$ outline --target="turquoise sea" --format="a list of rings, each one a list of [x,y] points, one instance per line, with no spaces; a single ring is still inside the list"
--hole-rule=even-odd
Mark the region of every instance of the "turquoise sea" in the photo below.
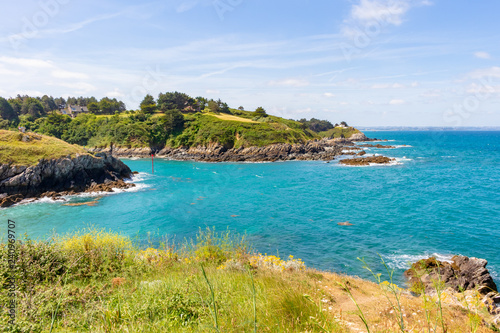
[[[363,257],[374,270],[381,271],[379,253],[396,272],[396,279],[403,283],[402,273],[408,262],[432,255],[445,259],[455,254],[485,258],[498,285],[500,281],[500,132],[367,132],[367,136],[390,140],[382,145],[398,145],[396,149],[367,149],[368,153],[397,157],[397,162],[389,166],[351,167],[317,161],[264,163],[207,163],[155,160],[155,173],[151,175],[151,160],[123,160],[132,169],[140,172],[134,181],[139,186],[129,191],[103,196],[96,206],[68,206],[47,200],[0,210],[1,220],[16,220],[18,233],[27,233],[33,238],[48,238],[53,232],[64,233],[91,225],[107,228],[146,240],[149,234],[175,236],[177,241],[194,236],[199,228],[214,227],[219,231],[228,229],[247,234],[254,248],[260,252],[285,256],[291,254],[304,260],[307,266],[365,277],[371,277],[356,257]],[[73,202],[89,201],[90,197],[79,196],[69,199]],[[340,226],[336,223],[349,221],[353,226]]]

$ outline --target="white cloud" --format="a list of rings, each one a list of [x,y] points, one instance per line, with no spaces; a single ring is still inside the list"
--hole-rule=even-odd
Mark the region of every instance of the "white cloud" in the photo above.
[[[389,104],[392,105],[401,105],[406,103],[405,100],[399,99],[394,99],[390,101]]]
[[[466,88],[466,92],[469,94],[500,94],[500,87],[499,85],[495,86],[487,85],[486,84],[480,85],[476,83],[472,83]]]
[[[390,88],[397,89],[405,88],[405,85],[399,84],[400,83],[395,83],[393,84],[375,84],[371,86],[371,89],[386,89]]]
[[[123,97],[126,95],[122,93],[121,93],[118,88],[113,89],[115,90],[106,93],[105,95],[108,97],[113,98],[118,98]]]
[[[87,79],[90,77],[86,74],[77,72],[73,72],[59,69],[52,71],[51,75],[56,78],[65,79]]]
[[[89,83],[83,82],[77,82],[71,83],[65,82],[61,82],[53,83],[55,82],[51,82],[47,84],[64,87],[73,89],[74,93],[79,94],[86,94],[96,90],[98,89],[93,85]]]
[[[300,79],[286,79],[282,80],[276,80],[278,81],[273,80],[268,82],[268,85],[273,86],[281,86],[298,87],[302,87],[310,85],[308,84],[310,83],[306,80]]]
[[[0,62],[11,65],[17,65],[22,67],[39,68],[50,68],[54,67],[53,63],[49,61],[46,61],[38,59],[20,58],[8,57],[2,56],[4,57],[0,57]]]
[[[494,67],[482,69],[479,69],[469,73],[467,76],[468,78],[472,79],[493,78],[500,78],[500,67],[498,67],[494,66]]]
[[[391,25],[398,26],[402,24],[404,15],[414,6],[431,5],[432,3],[427,0],[360,0],[358,4],[353,5],[349,17],[344,21],[343,34],[352,37],[360,34],[359,30],[372,29],[380,30],[381,27]]]
[[[432,89],[434,90],[429,90],[424,92],[420,95],[421,97],[432,98],[441,97],[442,95],[441,91],[437,89]]]
[[[489,53],[480,51],[481,52],[476,52],[475,51],[474,56],[480,59],[491,59],[491,55]]]
[[[208,94],[219,94],[220,92],[219,90],[209,89],[207,89],[206,92]]]
[[[327,92],[328,93],[324,93],[323,96],[329,98],[336,96],[335,95],[331,93]]]

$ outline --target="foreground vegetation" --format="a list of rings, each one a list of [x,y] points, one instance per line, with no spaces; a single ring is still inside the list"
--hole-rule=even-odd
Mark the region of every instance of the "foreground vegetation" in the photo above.
[[[86,154],[85,150],[78,146],[69,144],[61,140],[43,135],[31,133],[21,133],[12,131],[0,130],[0,159],[1,163],[8,163],[20,165],[36,165],[40,159],[54,159],[66,156],[76,156],[76,154]]]
[[[492,332],[481,319],[482,310],[471,305],[470,309],[447,306],[439,299],[415,297],[387,282],[370,283],[361,279],[306,269],[303,262],[290,256],[286,259],[254,253],[244,238],[227,232],[217,233],[209,229],[200,232],[195,240],[172,244],[165,240],[159,247],[145,246],[140,247],[129,238],[118,234],[92,228],[75,234],[56,236],[46,241],[35,241],[25,238],[16,242],[17,259],[14,271],[10,270],[7,263],[7,247],[5,243],[0,246],[0,275],[2,286],[6,286],[8,277],[14,275],[17,283],[16,300],[17,304],[15,326],[8,326],[7,293],[1,293],[2,312],[0,319],[1,330],[5,332],[268,332],[441,332]]]

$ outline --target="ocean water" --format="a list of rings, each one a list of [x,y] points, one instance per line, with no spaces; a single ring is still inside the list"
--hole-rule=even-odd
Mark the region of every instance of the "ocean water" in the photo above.
[[[265,163],[208,163],[155,160],[155,173],[151,175],[151,160],[123,160],[131,169],[141,172],[133,181],[139,186],[131,190],[103,196],[95,206],[68,206],[48,200],[0,210],[1,221],[16,220],[18,233],[27,233],[33,238],[48,238],[51,234],[78,230],[89,225],[107,228],[142,239],[159,235],[168,235],[180,241],[187,237],[194,237],[199,228],[214,227],[219,231],[230,229],[247,235],[254,248],[259,252],[284,256],[291,254],[304,260],[307,266],[369,278],[370,274],[357,258],[364,258],[370,267],[379,273],[384,270],[379,255],[395,270],[396,282],[404,283],[403,272],[410,262],[433,254],[445,260],[456,254],[485,258],[496,282],[500,284],[500,132],[367,132],[367,136],[390,140],[382,145],[397,145],[396,149],[366,148],[367,154],[380,154],[396,158],[396,162],[389,166],[349,167],[333,162],[308,161]],[[95,196],[73,196],[69,202],[92,201]],[[350,221],[353,226],[341,226],[336,223]]]

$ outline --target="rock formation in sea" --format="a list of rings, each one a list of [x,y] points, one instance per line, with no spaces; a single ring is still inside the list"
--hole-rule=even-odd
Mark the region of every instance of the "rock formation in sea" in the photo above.
[[[87,191],[92,189],[106,191],[113,187],[127,188],[134,185],[123,182],[123,179],[131,177],[132,173],[128,166],[115,157],[102,153],[93,155],[87,154],[48,160],[41,159],[36,165],[30,166],[0,164],[0,207],[6,207],[19,202],[26,198],[34,198],[44,196],[56,197],[62,194],[72,194]]]

